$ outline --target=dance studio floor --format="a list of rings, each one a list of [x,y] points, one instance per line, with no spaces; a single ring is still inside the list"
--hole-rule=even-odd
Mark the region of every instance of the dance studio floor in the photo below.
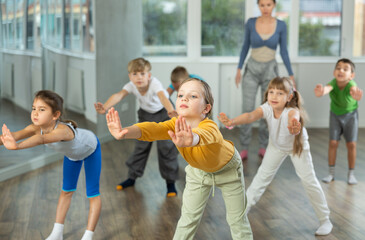
[[[331,211],[331,219],[335,228],[329,236],[315,238],[314,233],[319,224],[310,203],[290,161],[286,160],[256,206],[252,208],[248,216],[256,240],[310,239],[365,240],[365,129],[360,129],[359,135],[356,174],[359,184],[350,186],[346,183],[347,175],[347,152],[343,140],[338,151],[336,170],[336,181],[329,184],[321,183]],[[186,162],[179,156],[180,178],[177,182],[178,196],[173,198],[165,198],[165,184],[158,171],[157,151],[154,144],[147,165],[144,176],[137,181],[134,187],[121,191],[116,191],[114,186],[127,177],[125,162],[133,150],[134,140],[112,141],[102,144],[103,164],[101,178],[102,213],[94,235],[94,240],[171,240],[180,215],[181,199],[185,181],[184,169]],[[0,240],[33,240],[45,239],[52,230],[62,179],[62,157],[55,162],[43,167],[10,179],[0,182]],[[196,235],[196,240],[231,240],[228,224],[225,219],[225,208],[221,192],[217,189],[214,196],[210,198]],[[85,195],[85,185],[84,174],[82,170],[77,188],[65,223],[64,240],[80,239],[86,227],[88,212],[88,201]],[[319,180],[327,174],[328,129],[308,129],[315,170]],[[30,123],[29,113],[15,106],[9,106],[9,101],[4,100],[0,101],[0,123],[7,123],[10,129],[16,130]],[[30,150],[10,151],[0,145],[0,168],[4,168],[49,152],[44,146]],[[257,134],[255,130],[249,153],[249,159],[244,162],[244,168],[246,187],[250,184],[262,160],[257,155]],[[223,135],[239,147],[238,134],[233,131],[222,129]]]

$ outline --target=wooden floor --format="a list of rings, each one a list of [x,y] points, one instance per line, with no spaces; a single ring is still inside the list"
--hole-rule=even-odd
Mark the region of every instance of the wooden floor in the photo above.
[[[334,225],[332,233],[325,237],[315,237],[314,233],[319,224],[307,197],[289,159],[286,160],[278,172],[274,180],[256,206],[252,208],[248,216],[251,224],[255,239],[261,240],[272,239],[282,240],[287,239],[316,239],[361,240],[365,239],[365,136],[365,128],[359,131],[358,158],[356,169],[356,174],[359,184],[350,187],[346,182],[347,176],[346,150],[343,141],[340,145],[336,170],[336,181],[329,184],[321,184],[326,195],[331,212],[331,219]],[[102,212],[94,236],[95,240],[111,240],[148,239],[165,240],[172,239],[175,227],[180,216],[181,198],[185,182],[184,168],[187,163],[179,156],[180,178],[177,182],[178,196],[174,198],[165,198],[166,186],[159,174],[155,145],[152,149],[144,176],[137,180],[135,187],[120,191],[115,190],[116,184],[127,177],[126,159],[133,150],[134,140],[123,141],[112,141],[102,145],[103,163],[101,179]],[[55,217],[57,203],[62,181],[62,160],[47,166],[0,183],[0,240],[22,240],[45,239],[52,229]],[[225,207],[220,191],[217,189],[214,197],[210,198],[195,239],[200,240],[231,240],[228,224],[225,219]],[[64,240],[81,239],[86,226],[88,211],[88,201],[85,195],[85,183],[83,170],[80,176],[78,187],[73,199],[65,225]],[[309,129],[311,148],[315,169],[319,179],[327,174],[327,151],[328,129]],[[257,135],[254,131],[254,138],[250,147],[248,160],[244,162],[244,169],[247,188],[261,163],[257,153]],[[232,140],[239,149],[238,133],[224,129],[223,133],[226,138]]]

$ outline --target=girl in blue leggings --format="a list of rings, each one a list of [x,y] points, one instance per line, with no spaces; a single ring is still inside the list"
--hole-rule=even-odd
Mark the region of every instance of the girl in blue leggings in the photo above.
[[[53,230],[46,240],[62,240],[64,224],[67,212],[70,206],[72,196],[77,186],[78,177],[83,163],[85,169],[87,198],[88,197],[90,201],[90,207],[87,228],[81,240],[91,240],[101,211],[101,201],[100,197],[99,186],[101,167],[101,153],[99,139],[89,130],[77,128],[76,122],[69,120],[63,121],[61,118],[63,110],[63,99],[57,94],[51,91],[43,90],[36,93],[33,103],[31,115],[32,124],[21,130],[12,133],[4,123],[2,130],[2,134],[0,137],[0,145],[3,144],[8,150],[15,150],[28,148],[43,144],[65,155],[63,165],[63,187],[59,198],[56,215],[56,219]],[[18,142],[17,141],[25,138],[25,140]]]

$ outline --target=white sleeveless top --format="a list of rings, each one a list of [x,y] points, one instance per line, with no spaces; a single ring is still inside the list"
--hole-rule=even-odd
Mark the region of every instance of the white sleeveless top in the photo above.
[[[279,118],[275,119],[274,114],[272,107],[266,102],[260,106],[263,111],[263,115],[267,122],[269,131],[269,138],[272,144],[279,149],[285,152],[291,153],[293,150],[293,145],[295,136],[290,133],[288,128],[288,113],[295,108],[285,108],[281,114]],[[303,150],[309,149],[308,135],[307,131],[305,127],[303,127],[303,132],[302,136],[303,140]]]
[[[55,126],[55,130],[57,128],[58,124],[62,124],[66,125],[71,128],[75,136],[73,140],[67,141],[63,141],[46,144],[45,145],[50,148],[64,155],[73,161],[83,160],[94,152],[97,146],[97,139],[96,135],[92,132],[88,130],[79,128],[74,128],[71,123],[57,122]],[[42,129],[41,134],[43,135]]]

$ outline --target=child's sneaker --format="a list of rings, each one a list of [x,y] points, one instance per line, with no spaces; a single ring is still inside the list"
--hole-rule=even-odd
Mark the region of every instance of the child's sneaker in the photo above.
[[[354,174],[352,173],[353,174],[348,174],[348,183],[349,185],[353,185],[358,183],[356,178]]]
[[[264,148],[260,148],[258,152],[258,155],[262,158],[263,158],[266,152],[266,149]]]
[[[242,160],[246,160],[248,157],[248,150],[243,150],[240,152],[240,156]]]
[[[330,175],[327,176],[322,179],[323,182],[325,183],[329,183],[333,181],[334,181],[334,176],[330,174]]]
[[[315,233],[315,235],[328,235],[332,230],[333,226],[331,222],[329,221],[331,220],[326,220],[326,221],[322,223]]]
[[[135,182],[135,180],[133,179],[128,178],[128,179],[123,182],[121,182],[121,183],[117,185],[116,189],[118,190],[122,190],[128,187],[134,186]]]

